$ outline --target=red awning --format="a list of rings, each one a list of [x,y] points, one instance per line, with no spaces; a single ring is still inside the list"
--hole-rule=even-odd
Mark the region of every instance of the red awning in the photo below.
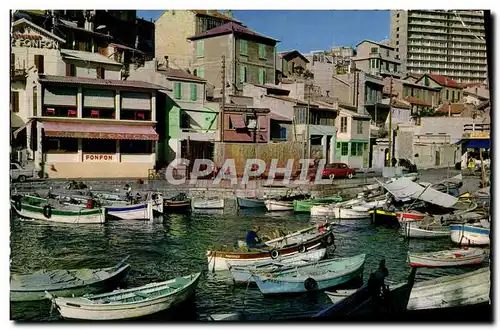
[[[101,139],[135,140],[158,140],[158,136],[153,127],[149,126],[122,125],[110,124],[70,123],[72,122],[44,122],[43,124],[45,136],[57,137],[78,138]]]
[[[246,125],[243,118],[243,115],[237,115],[231,114],[230,117],[231,122],[234,128],[246,128]]]

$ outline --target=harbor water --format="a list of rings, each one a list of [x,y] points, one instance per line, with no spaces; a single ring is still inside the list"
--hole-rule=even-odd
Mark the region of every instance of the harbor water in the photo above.
[[[165,313],[155,316],[155,320],[195,321],[206,320],[210,314],[242,311],[275,315],[316,311],[332,303],[323,292],[310,295],[264,297],[256,286],[234,286],[228,271],[213,273],[208,270],[206,252],[211,247],[224,245],[233,246],[238,239],[244,239],[247,230],[256,225],[260,226],[262,232],[275,228],[299,229],[326,219],[315,219],[306,214],[294,214],[290,212],[268,213],[258,210],[237,210],[233,207],[220,212],[166,215],[151,222],[128,220],[110,221],[102,225],[87,225],[57,224],[11,217],[11,273],[29,273],[42,269],[98,268],[112,266],[129,254],[132,268],[128,276],[119,288],[128,288],[202,271],[203,275],[197,289],[195,298],[176,313]],[[454,247],[450,238],[407,241],[398,233],[398,229],[374,225],[368,220],[342,220],[335,225],[335,245],[328,248],[327,258],[344,257],[363,253],[367,254],[364,272],[364,280],[377,268],[379,260],[385,258],[389,272],[388,282],[404,282],[411,271],[406,261],[408,251],[416,252],[435,251]],[[30,321],[56,321],[62,319],[56,310],[51,311],[50,301],[11,303],[11,319]],[[417,281],[428,279],[438,276],[464,273],[479,268],[473,267],[446,269],[418,270]]]

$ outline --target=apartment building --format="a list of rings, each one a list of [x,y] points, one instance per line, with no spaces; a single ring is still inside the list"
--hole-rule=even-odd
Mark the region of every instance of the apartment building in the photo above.
[[[433,72],[439,75],[445,75],[458,82],[485,82],[487,75],[487,58],[484,23],[484,15],[482,11],[449,11],[437,10],[433,11],[417,10],[406,11],[394,9],[391,13],[391,46],[395,48],[402,62],[404,72],[424,73]]]

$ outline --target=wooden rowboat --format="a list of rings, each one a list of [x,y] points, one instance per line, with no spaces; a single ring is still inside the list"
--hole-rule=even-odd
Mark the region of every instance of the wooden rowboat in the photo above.
[[[237,266],[246,266],[261,262],[279,261],[281,257],[289,257],[303,253],[309,250],[325,247],[334,242],[334,236],[329,230],[318,234],[312,239],[300,244],[287,245],[286,247],[276,249],[271,247],[246,251],[218,251],[208,250],[206,254],[207,256],[209,270],[214,271],[228,270],[228,263]]]
[[[143,286],[135,288],[123,290],[116,290],[112,292],[96,295],[86,295],[82,297],[72,298],[63,298],[51,297],[61,315],[65,318],[69,319],[92,320],[118,320],[133,319],[149,315],[163,311],[181,303],[193,296],[201,274],[197,273],[191,275],[180,277],[163,282],[153,283]]]
[[[397,217],[398,221],[402,222],[407,221],[411,221],[422,220],[425,216],[425,214],[417,211],[412,210],[410,211],[399,211],[395,212]]]
[[[238,207],[243,209],[248,208],[264,208],[266,207],[265,202],[264,200],[256,198],[237,197],[237,201]]]
[[[472,246],[477,245],[477,246],[486,245],[490,245],[490,229],[485,227],[478,223],[473,225],[450,225],[450,233],[451,239],[454,243],[462,245],[468,245]]]
[[[414,222],[405,222],[402,228],[402,233],[404,237],[411,238],[432,238],[447,237],[450,235],[450,231],[449,227],[441,227],[429,229],[425,229],[421,228]]]
[[[455,249],[453,250],[449,250],[418,254],[412,253],[408,253],[408,261],[411,267],[452,267],[468,265],[481,264],[487,255],[485,251],[480,249]]]
[[[224,209],[224,199],[193,199],[192,204],[193,208],[196,209]]]
[[[11,200],[11,206],[21,217],[63,223],[87,224],[96,223],[105,223],[105,208],[96,208],[90,209],[76,205],[56,204],[55,201],[38,197],[28,195],[20,196],[14,196]]]
[[[292,211],[293,209],[293,201],[283,201],[273,200],[269,199],[264,202],[265,206],[268,211]]]
[[[124,264],[126,258],[114,266],[109,268],[95,269],[84,269],[41,271],[31,274],[26,275],[12,274],[10,282],[10,300],[14,302],[21,301],[30,301],[43,300],[47,298],[44,292],[48,292],[62,297],[74,295],[82,295],[86,293],[97,293],[105,291],[107,289],[113,289],[127,274],[130,268],[130,264]]]
[[[347,258],[341,258],[311,263],[301,266],[296,266],[289,269],[268,274],[260,273],[253,274],[253,278],[264,295],[275,294],[282,294],[299,293],[313,291],[319,291],[349,282],[362,276],[366,254],[361,254],[356,256]]]

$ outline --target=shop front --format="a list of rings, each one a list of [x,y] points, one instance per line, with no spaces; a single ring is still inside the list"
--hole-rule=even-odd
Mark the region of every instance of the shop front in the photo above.
[[[147,178],[148,170],[153,168],[156,162],[156,144],[158,136],[151,124],[142,125],[123,123],[112,124],[102,123],[44,121],[38,123],[39,143],[42,167],[46,175],[50,178]]]

